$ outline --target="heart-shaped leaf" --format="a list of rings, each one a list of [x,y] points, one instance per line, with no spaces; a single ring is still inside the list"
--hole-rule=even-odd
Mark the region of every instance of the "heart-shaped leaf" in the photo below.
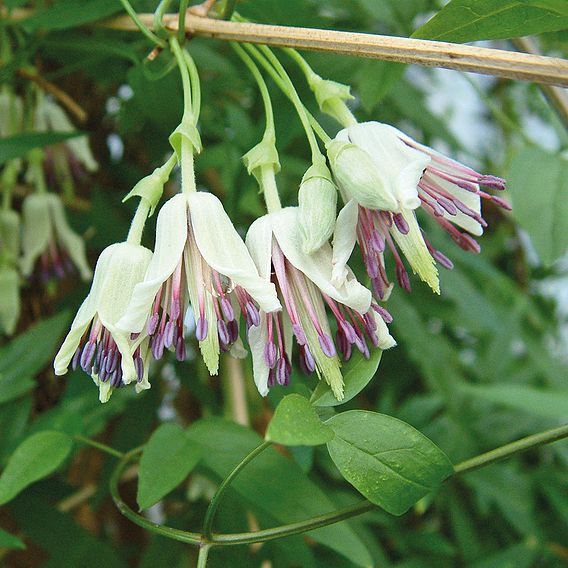
[[[324,444],[330,441],[334,435],[332,429],[322,423],[310,402],[304,397],[298,394],[292,394],[283,398],[278,406],[266,432],[266,440],[290,446],[308,446]]]
[[[328,444],[328,449],[334,462],[346,480],[372,502],[394,515],[400,515],[404,513],[421,498],[436,488],[454,471],[452,465],[444,453],[425,436],[408,424],[390,416],[366,411],[355,410],[338,414],[326,422],[333,429],[335,436]]]
[[[186,431],[175,423],[164,423],[152,434],[144,449],[140,461],[137,500],[140,509],[145,509],[155,504],[184,480],[197,464],[201,457],[201,451],[198,445],[188,437]]]
[[[0,478],[0,505],[7,503],[30,484],[49,475],[61,465],[71,451],[73,443],[70,437],[63,433],[52,431],[41,431],[29,437],[20,444],[10,458],[6,467]]]

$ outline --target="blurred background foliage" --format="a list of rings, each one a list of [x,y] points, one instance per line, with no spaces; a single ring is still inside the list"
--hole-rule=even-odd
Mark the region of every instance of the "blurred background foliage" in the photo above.
[[[432,241],[455,261],[455,270],[441,274],[441,298],[415,279],[411,296],[396,288],[389,303],[398,347],[385,353],[374,381],[344,408],[363,408],[389,414],[412,424],[442,448],[454,463],[522,436],[561,424],[568,416],[568,263],[565,254],[568,240],[566,129],[536,85],[335,55],[308,53],[306,57],[320,75],[353,85],[356,117],[390,123],[472,166],[509,179],[513,214],[505,214],[486,203],[488,226],[479,256],[464,254],[439,232]],[[161,422],[182,425],[204,454],[196,469],[165,499],[146,511],[151,520],[197,531],[215,485],[259,440],[284,390],[276,387],[265,400],[255,391],[248,359],[243,366],[250,428],[232,424],[231,363],[224,359],[221,377],[209,377],[199,358],[180,364],[171,359],[151,370],[152,389],[136,396],[129,390],[117,391],[108,404],[100,405],[94,384],[80,371],[55,379],[50,360],[89,287],[69,279],[48,290],[31,281],[22,289],[23,310],[15,339],[3,339],[0,348],[0,469],[24,438],[45,430],[95,437],[124,452],[145,442]],[[217,548],[210,555],[210,566],[338,567],[375,565],[411,568],[448,566],[499,567],[561,566],[568,565],[568,444],[562,442],[455,479],[399,519],[378,510],[335,526],[258,546]],[[84,181],[68,206],[72,226],[86,237],[92,265],[103,247],[125,238],[134,205],[120,201],[128,190],[169,155],[168,136],[182,116],[182,90],[177,72],[155,79],[168,62],[167,53],[145,62],[150,47],[142,35],[78,26],[121,11],[116,0],[37,2],[38,13],[13,28],[18,47],[13,60],[0,68],[0,80],[21,91],[27,82],[15,72],[30,65],[83,106],[89,119],[78,128],[87,132],[101,170]],[[0,510],[0,563],[9,567],[194,566],[195,549],[145,532],[122,518],[111,502],[107,486],[115,459],[78,443],[58,471],[27,488]],[[568,46],[565,2],[522,2],[519,10],[557,10],[546,14],[506,12],[501,18],[478,21],[452,32],[452,23],[427,22],[442,6],[433,0],[244,0],[238,3],[239,13],[258,22],[465,41],[493,40],[489,45],[510,49],[507,37],[547,31],[538,37],[542,52],[565,57]],[[264,124],[260,96],[248,71],[224,42],[195,38],[188,44],[202,78],[203,104],[200,125],[205,149],[196,162],[198,184],[219,196],[242,235],[264,208],[254,180],[247,176],[239,158],[261,138]],[[357,500],[357,493],[342,479],[323,447],[301,447],[271,453],[250,465],[235,484],[218,515],[219,531],[241,531],[314,515]],[[309,149],[292,106],[271,84],[282,165],[279,181],[284,203],[294,205],[299,181],[308,164]],[[338,127],[318,112],[301,74],[281,55],[304,101],[332,134]],[[314,385],[296,372],[287,392],[303,392]],[[124,497],[134,503],[136,480],[122,484]],[[156,2],[144,0],[132,3],[140,13],[154,11]],[[28,190],[21,185],[16,196],[16,207]],[[146,245],[153,247],[153,230],[145,231]],[[5,6],[28,6],[32,3],[10,0]],[[354,268],[363,275],[360,259],[354,254]]]

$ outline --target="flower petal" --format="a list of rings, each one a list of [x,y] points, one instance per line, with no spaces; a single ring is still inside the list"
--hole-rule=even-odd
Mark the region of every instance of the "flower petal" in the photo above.
[[[350,126],[347,130],[349,140],[364,150],[371,156],[377,168],[381,173],[386,186],[396,198],[401,207],[413,210],[421,205],[418,196],[418,184],[431,159],[428,155],[418,150],[411,148],[400,139],[398,130],[388,125],[376,122],[368,122]]]
[[[23,255],[20,262],[23,276],[30,276],[33,271],[37,259],[47,248],[52,237],[52,224],[49,212],[49,195],[36,193],[28,196],[24,201],[22,207],[22,223],[23,227],[22,244]]]
[[[187,238],[187,202],[185,196],[178,194],[167,201],[161,208],[157,217],[155,250],[143,280],[135,287],[128,307],[124,314],[117,323],[118,328],[128,332],[138,333],[143,330],[151,310],[153,301],[160,287],[172,274],[182,258],[183,252]]]
[[[50,212],[53,220],[53,224],[57,238],[61,243],[69,255],[73,263],[78,269],[82,279],[86,281],[90,280],[93,274],[87,260],[84,240],[70,228],[66,218],[62,201],[56,194],[47,194]]]
[[[435,293],[440,294],[438,274],[435,262],[426,245],[413,210],[403,209],[400,213],[404,218],[409,228],[408,234],[403,234],[393,226],[390,231],[398,246],[408,261],[414,273],[430,286]]]
[[[273,233],[269,215],[264,215],[253,222],[247,233],[245,241],[247,247],[261,277],[268,281],[270,280],[271,270],[271,257]]]
[[[82,337],[97,311],[98,305],[105,289],[105,276],[109,266],[114,249],[119,245],[115,244],[106,248],[100,255],[96,265],[93,280],[90,291],[80,307],[72,323],[69,331],[54,360],[54,369],[56,375],[62,375],[66,373],[70,362],[77,348]]]
[[[327,244],[311,255],[306,255],[302,249],[302,240],[299,228],[298,211],[296,207],[289,207],[270,215],[274,234],[282,251],[289,262],[304,274],[323,292],[335,300],[348,306],[361,313],[365,313],[369,308],[371,300],[371,292],[358,282],[351,270],[347,268],[348,274],[341,286],[332,285],[332,261],[333,255],[331,246]]]
[[[331,281],[334,286],[341,286],[349,274],[346,266],[352,253],[356,241],[357,235],[356,231],[358,219],[358,204],[352,198],[341,210],[337,218],[332,244],[333,248],[332,263],[332,276]]]
[[[263,311],[269,312],[281,309],[274,285],[259,276],[256,266],[245,244],[237,232],[218,198],[209,193],[197,192],[188,195],[188,199],[191,221],[194,231],[196,242],[200,252],[208,264],[218,272],[230,278],[234,283],[243,287],[255,300]]]

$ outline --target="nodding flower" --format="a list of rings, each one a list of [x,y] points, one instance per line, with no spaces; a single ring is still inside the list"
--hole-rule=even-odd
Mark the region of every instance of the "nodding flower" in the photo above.
[[[385,326],[392,319],[385,309],[372,302],[370,291],[359,283],[346,264],[352,251],[345,251],[334,259],[329,244],[325,244],[312,254],[305,254],[298,208],[288,207],[265,215],[253,223],[248,232],[246,242],[262,277],[276,286],[284,311],[271,314],[260,311],[260,325],[249,329],[248,338],[252,353],[254,378],[260,394],[265,396],[274,384],[286,385],[290,382],[292,337],[298,345],[300,365],[306,373],[316,372],[319,378],[327,382],[338,400],[342,400],[344,387],[339,354],[346,360],[350,358],[353,345],[368,358],[370,346],[386,349],[396,344]],[[326,307],[336,320],[337,328],[334,341],[327,317]]]
[[[17,263],[20,252],[20,220],[18,214],[10,209],[2,209],[0,213],[0,333],[12,335],[16,327],[20,314],[20,277],[17,270]]]
[[[239,336],[238,320],[241,311],[248,327],[259,325],[260,311],[272,312],[281,309],[274,286],[260,277],[256,267],[244,243],[231,222],[218,198],[206,191],[175,195],[161,207],[157,221],[155,251],[143,281],[135,287],[130,306],[117,325],[126,332],[148,334],[152,356],[159,360],[166,349],[174,350],[178,360],[185,359],[184,320],[187,308],[191,306],[196,322],[196,334],[204,360],[211,374],[217,374],[220,351],[229,351],[236,356],[242,356],[244,351]]]
[[[339,132],[334,140],[328,144],[328,154],[333,172],[345,202],[353,199],[359,206],[355,224],[342,229],[358,241],[375,294],[379,299],[386,299],[392,287],[385,267],[384,252],[389,249],[395,261],[397,282],[408,291],[412,288],[400,251],[404,255],[412,270],[435,291],[439,293],[437,263],[448,269],[453,267],[451,260],[431,245],[419,225],[415,212],[419,207],[436,221],[462,249],[476,253],[481,249],[472,235],[480,236],[487,225],[481,214],[481,199],[485,199],[509,211],[510,206],[505,200],[481,190],[480,185],[495,190],[505,190],[505,181],[495,176],[481,174],[417,142],[394,127],[376,122],[368,122],[350,126]]]
[[[82,238],[70,228],[66,218],[63,203],[58,195],[51,193],[34,193],[25,198],[22,207],[22,223],[23,227],[21,269],[24,276],[29,277],[34,270],[39,260],[41,278],[45,281],[55,278],[63,278],[65,274],[77,270],[84,281],[91,280],[92,272],[87,262],[85,244]]]
[[[55,375],[64,375],[67,371],[70,364],[73,369],[80,367],[91,376],[99,388],[101,402],[106,402],[115,389],[135,381],[137,392],[148,387],[148,338],[137,338],[118,329],[116,323],[124,314],[135,287],[143,278],[152,256],[151,251],[140,245],[127,242],[112,244],[102,252],[97,263],[90,292],[79,309],[69,331],[54,361]]]

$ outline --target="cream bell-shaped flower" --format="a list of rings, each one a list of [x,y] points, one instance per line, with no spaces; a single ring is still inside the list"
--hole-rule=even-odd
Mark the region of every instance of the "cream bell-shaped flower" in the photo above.
[[[447,257],[432,246],[419,226],[415,211],[420,207],[437,221],[463,250],[479,252],[479,246],[469,233],[480,236],[486,224],[481,215],[481,198],[485,198],[506,209],[511,209],[505,201],[480,190],[480,184],[500,191],[505,188],[505,181],[497,177],[483,175],[415,141],[392,126],[375,122],[351,125],[339,132],[328,148],[332,169],[345,202],[352,200],[358,205],[357,217],[353,213],[352,205],[341,224],[339,240],[347,242],[358,241],[375,294],[379,299],[386,299],[392,288],[385,267],[384,252],[389,249],[395,261],[397,282],[410,292],[410,280],[400,253],[405,257],[413,271],[438,294],[439,282],[436,262],[449,270],[453,265]],[[339,160],[334,156],[342,145],[353,148],[363,156],[363,170],[358,169],[357,157],[353,154],[353,161]],[[369,183],[365,186],[365,192],[361,191],[361,179],[372,169],[381,182],[374,185],[375,201]],[[461,232],[455,225],[468,232]]]
[[[246,242],[260,274],[267,282],[274,282],[285,311],[272,314],[260,311],[260,325],[249,328],[248,337],[253,359],[254,379],[260,394],[265,396],[274,384],[287,385],[291,374],[290,351],[293,336],[299,347],[300,363],[306,373],[315,372],[328,383],[337,399],[342,400],[344,387],[337,348],[345,360],[349,359],[354,344],[365,356],[369,356],[368,340],[373,346],[386,349],[396,344],[385,325],[392,320],[387,311],[373,303],[370,291],[359,283],[346,264],[351,251],[339,255],[337,271],[340,276],[338,284],[333,283],[332,248],[326,243],[313,254],[306,254],[303,249],[298,207],[290,207],[265,215],[253,223],[248,232]],[[326,312],[326,305],[337,321],[336,341],[332,339]]]
[[[204,360],[211,374],[217,374],[220,351],[229,351],[236,356],[243,355],[244,351],[238,333],[238,308],[243,314],[248,327],[259,324],[259,310],[270,312],[281,309],[274,286],[259,276],[255,265],[243,241],[237,232],[218,198],[206,191],[175,195],[161,207],[157,220],[155,251],[143,281],[135,287],[130,304],[117,326],[124,331],[132,333],[146,333],[150,338],[150,348],[154,359],[161,359],[165,349],[174,349],[178,360],[185,359],[184,320],[187,307],[191,306],[196,322],[196,334]]]
[[[123,242],[110,245],[101,253],[96,266],[91,290],[78,311],[69,332],[56,356],[54,363],[55,375],[62,375],[66,373],[70,364],[74,370],[79,366],[90,375],[99,388],[101,402],[106,402],[114,389],[135,381],[137,391],[149,388],[148,375],[148,339],[143,337],[141,341],[118,329],[116,323],[124,314],[136,285],[141,282],[152,257],[151,251],[141,245]]]
[[[41,269],[41,275],[44,280],[48,280],[53,277],[62,278],[66,273],[77,269],[82,279],[86,281],[91,279],[92,272],[87,262],[85,244],[82,238],[70,228],[66,218],[63,203],[58,195],[51,193],[34,193],[25,199],[22,206],[23,233],[22,244],[23,255],[21,259],[21,266],[22,274],[27,277],[31,275],[39,258]]]

